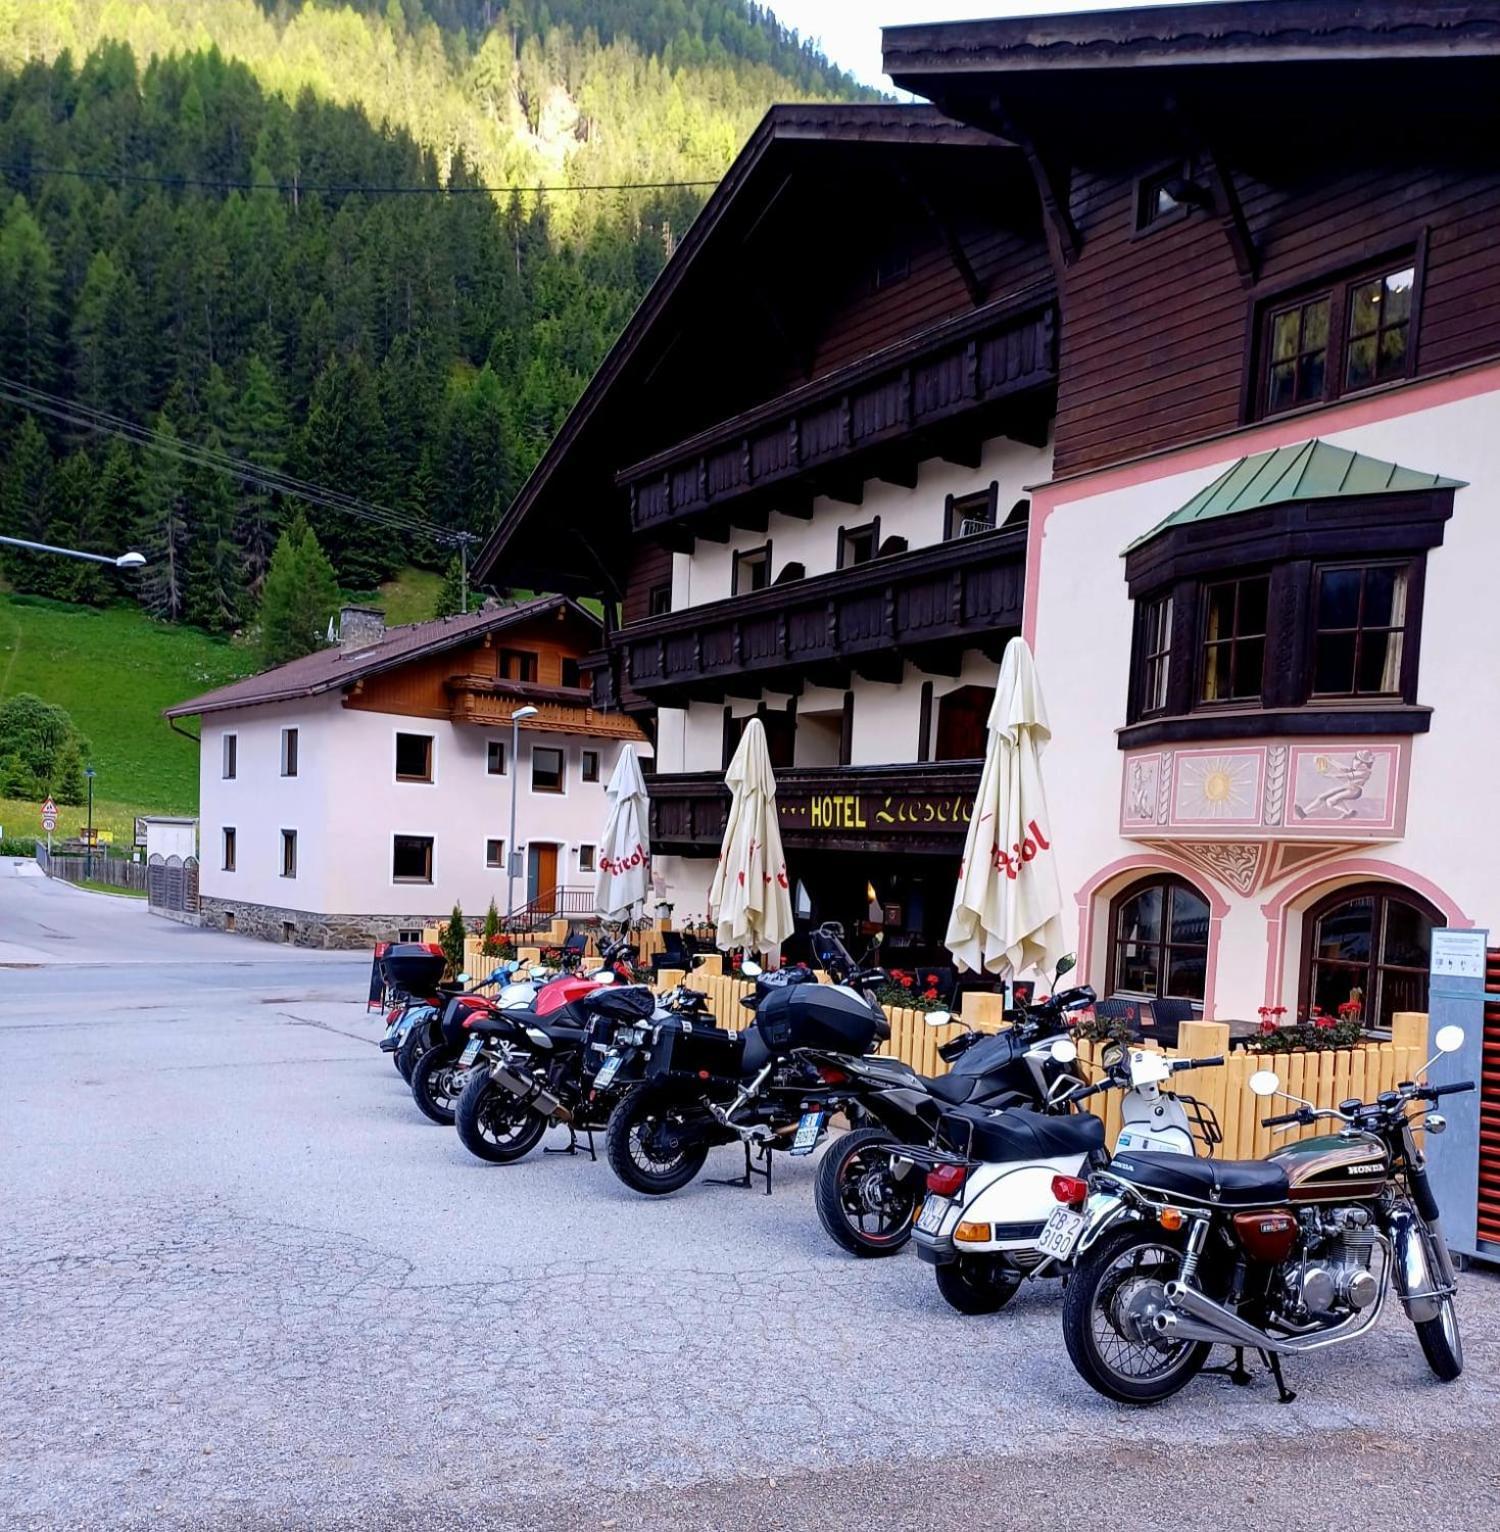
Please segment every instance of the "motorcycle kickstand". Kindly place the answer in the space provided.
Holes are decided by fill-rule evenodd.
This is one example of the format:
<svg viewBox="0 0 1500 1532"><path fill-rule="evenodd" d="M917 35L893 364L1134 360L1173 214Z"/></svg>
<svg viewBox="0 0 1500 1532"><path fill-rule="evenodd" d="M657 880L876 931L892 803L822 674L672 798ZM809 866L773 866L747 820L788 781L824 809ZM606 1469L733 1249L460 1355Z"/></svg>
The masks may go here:
<svg viewBox="0 0 1500 1532"><path fill-rule="evenodd" d="M1235 1386L1245 1386L1251 1383L1252 1376L1244 1364L1244 1346L1234 1346L1234 1362L1229 1365L1202 1369L1206 1375L1226 1376Z"/></svg>
<svg viewBox="0 0 1500 1532"><path fill-rule="evenodd" d="M575 1127L570 1123L569 1128L570 1138L568 1146L560 1148L543 1147L543 1154L556 1154L577 1155L577 1136ZM589 1147L591 1158L594 1157L591 1136Z"/></svg>
<svg viewBox="0 0 1500 1532"><path fill-rule="evenodd" d="M1278 1403L1288 1404L1294 1401L1297 1396L1295 1392L1287 1388L1283 1375L1280 1356L1274 1352L1260 1351L1260 1355L1269 1370L1278 1389Z"/></svg>
<svg viewBox="0 0 1500 1532"><path fill-rule="evenodd" d="M758 1177L764 1180L764 1193L768 1196L772 1194L772 1160L768 1146L761 1145L761 1154L765 1162L765 1169L755 1169L752 1163L752 1153L749 1141L742 1141L745 1155L745 1168L742 1175L730 1178L707 1178L705 1184L723 1185L747 1190L752 1187L752 1177Z"/></svg>

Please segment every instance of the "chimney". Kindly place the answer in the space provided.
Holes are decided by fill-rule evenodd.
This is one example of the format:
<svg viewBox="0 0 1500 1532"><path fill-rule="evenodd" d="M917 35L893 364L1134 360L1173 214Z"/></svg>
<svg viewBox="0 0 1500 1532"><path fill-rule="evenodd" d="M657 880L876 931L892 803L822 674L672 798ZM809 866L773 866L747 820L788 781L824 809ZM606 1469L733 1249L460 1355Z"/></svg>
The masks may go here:
<svg viewBox="0 0 1500 1532"><path fill-rule="evenodd" d="M342 654L347 655L363 650L381 641L385 635L385 622L383 613L378 609L348 604L341 609L339 621L339 645Z"/></svg>

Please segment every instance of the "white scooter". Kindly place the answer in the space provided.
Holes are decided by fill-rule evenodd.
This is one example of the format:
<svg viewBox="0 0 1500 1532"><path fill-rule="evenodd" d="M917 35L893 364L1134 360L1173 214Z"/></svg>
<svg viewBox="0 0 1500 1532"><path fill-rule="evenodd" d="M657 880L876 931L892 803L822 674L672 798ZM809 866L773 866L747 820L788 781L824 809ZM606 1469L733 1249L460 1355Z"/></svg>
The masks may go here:
<svg viewBox="0 0 1500 1532"><path fill-rule="evenodd" d="M1111 1089L1123 1089L1123 1123L1115 1148L1195 1155L1200 1141L1208 1154L1223 1138L1211 1108L1161 1087L1179 1071L1222 1064L1223 1058L1173 1059L1155 1051L1114 1044L1103 1055L1104 1078L1092 1085L1059 1082L1046 1113L1013 1107L996 1113L961 1106L943 1115L939 1148L902 1152L927 1171L927 1194L915 1220L913 1239L920 1259L934 1266L938 1289L949 1305L966 1314L994 1314L1010 1300L1025 1276L1041 1274L1051 1258L1043 1238L1046 1221L1058 1202L1053 1182L1075 1178L1083 1185L1089 1170L1107 1163L1102 1119L1069 1110L1087 1097ZM1050 1049L1054 1061L1069 1065L1078 1057L1075 1043L1059 1038Z"/></svg>

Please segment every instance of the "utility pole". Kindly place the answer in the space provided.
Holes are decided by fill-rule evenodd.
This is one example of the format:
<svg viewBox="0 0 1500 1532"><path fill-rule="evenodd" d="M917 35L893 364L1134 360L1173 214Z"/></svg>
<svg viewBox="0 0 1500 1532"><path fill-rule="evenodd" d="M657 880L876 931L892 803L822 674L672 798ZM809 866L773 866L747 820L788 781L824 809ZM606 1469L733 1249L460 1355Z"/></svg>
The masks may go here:
<svg viewBox="0 0 1500 1532"><path fill-rule="evenodd" d="M517 816L517 787L519 772L519 734L521 722L537 715L539 710L533 706L528 705L515 709L510 720L512 725L510 770L511 774L510 817L510 836L507 848L507 920L514 914L514 884L519 865L519 854L516 844Z"/></svg>
<svg viewBox="0 0 1500 1532"><path fill-rule="evenodd" d="M93 818L93 786L96 773L92 765L88 764L85 769L88 794L88 827L86 833L86 876L90 881L93 877L93 855L94 841Z"/></svg>

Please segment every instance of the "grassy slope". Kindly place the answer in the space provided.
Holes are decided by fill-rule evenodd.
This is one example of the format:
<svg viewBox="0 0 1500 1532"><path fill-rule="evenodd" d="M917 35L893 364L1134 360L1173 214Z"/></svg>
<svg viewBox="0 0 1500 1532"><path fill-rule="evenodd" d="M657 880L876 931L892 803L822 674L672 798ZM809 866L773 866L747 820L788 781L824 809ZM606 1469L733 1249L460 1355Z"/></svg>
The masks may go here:
<svg viewBox="0 0 1500 1532"><path fill-rule="evenodd" d="M161 708L254 670L251 654L195 630L155 623L131 607L102 610L0 595L0 697L30 691L67 709L91 743L96 776L96 822L116 831L116 842L129 843L132 815L147 812L194 812L197 801L197 753L189 741L172 732L160 715ZM9 833L32 833L39 828L35 806L0 799L0 819ZM84 819L82 811L64 807L58 829L70 832Z"/></svg>

